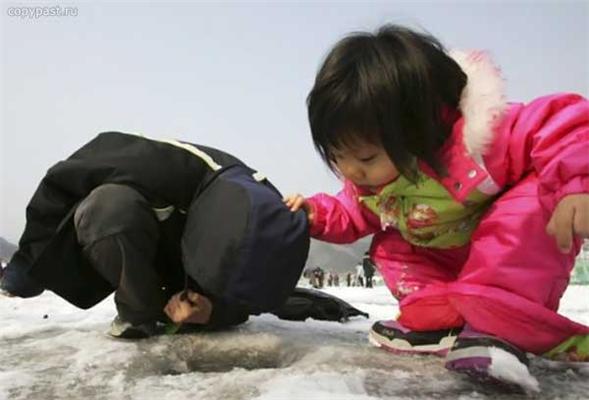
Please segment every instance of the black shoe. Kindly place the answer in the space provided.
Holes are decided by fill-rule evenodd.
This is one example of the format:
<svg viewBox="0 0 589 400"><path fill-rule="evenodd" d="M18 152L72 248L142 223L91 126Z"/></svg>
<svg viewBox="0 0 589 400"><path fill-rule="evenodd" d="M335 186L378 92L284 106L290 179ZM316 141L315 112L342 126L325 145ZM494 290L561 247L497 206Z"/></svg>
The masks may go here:
<svg viewBox="0 0 589 400"><path fill-rule="evenodd" d="M119 316L116 316L112 322L109 334L115 338L128 339L143 339L162 334L164 331L163 325L155 321L134 325L127 321L122 320Z"/></svg>
<svg viewBox="0 0 589 400"><path fill-rule="evenodd" d="M389 320L387 321L377 321L372 327L369 333L369 341L376 346L395 353L404 354L427 354L441 356L445 356L452 346L460 329L449 329L434 331L412 331L404 327L395 320Z"/></svg>
<svg viewBox="0 0 589 400"><path fill-rule="evenodd" d="M528 368L529 362L525 352L515 346L500 338L480 333L467 327L458 337L454 345L446 357L445 367L450 370L467 375L479 382L485 383L498 384L509 387L516 387L527 392L535 392L539 391L538 381L530 372Z"/></svg>

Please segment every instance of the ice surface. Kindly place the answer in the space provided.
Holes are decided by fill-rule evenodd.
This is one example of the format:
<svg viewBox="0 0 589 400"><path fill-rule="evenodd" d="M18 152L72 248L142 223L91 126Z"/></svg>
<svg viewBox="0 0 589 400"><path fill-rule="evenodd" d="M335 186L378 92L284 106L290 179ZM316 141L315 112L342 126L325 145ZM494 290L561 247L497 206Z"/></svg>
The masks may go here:
<svg viewBox="0 0 589 400"><path fill-rule="evenodd" d="M498 399L525 398L499 388L482 386L444 369L442 359L433 357L401 357L372 347L367 340L367 332L374 320L394 318L398 311L396 303L384 286L372 289L356 288L331 288L327 290L370 314L370 319L356 318L345 324L321 321L293 322L280 320L272 315L253 317L246 324L227 332L168 336L133 342L112 339L106 333L115 312L111 297L89 311L79 310L49 292L32 299L0 298L0 399L146 399L163 400L204 399L208 400L255 399L335 399L339 400L390 399ZM539 382L541 392L533 398L585 399L589 390L589 379L586 371L554 366L533 360L531 370ZM589 325L589 287L571 286L563 298L560 312L573 319Z"/></svg>

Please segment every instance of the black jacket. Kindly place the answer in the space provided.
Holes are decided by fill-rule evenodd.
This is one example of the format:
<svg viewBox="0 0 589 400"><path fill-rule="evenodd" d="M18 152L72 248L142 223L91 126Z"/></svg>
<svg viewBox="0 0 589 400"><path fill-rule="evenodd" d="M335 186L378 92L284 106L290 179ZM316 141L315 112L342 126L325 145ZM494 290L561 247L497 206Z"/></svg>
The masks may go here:
<svg viewBox="0 0 589 400"><path fill-rule="evenodd" d="M38 187L27 207L27 224L19 242L19 248L11 260L12 267L24 268L33 279L45 288L53 291L76 306L83 308L93 307L113 290L88 264L77 241L73 223L73 214L78 203L99 185L107 183L125 184L137 190L156 208L173 206L178 216L184 214L189 207L200 184L215 173L214 167L208 163L206 157L195 156L194 151L202 151L220 165L244 165L241 161L231 155L215 149L193 144L188 150L181 147L184 143L173 144L152 140L139 136L114 132L100 134L69 157L50 168ZM183 218L171 218L183 224ZM174 231L183 228L175 226Z"/></svg>
<svg viewBox="0 0 589 400"><path fill-rule="evenodd" d="M170 143L117 132L106 132L99 135L68 158L51 167L40 183L27 208L27 225L9 267L23 271L44 288L51 290L79 308L91 308L114 290L88 263L77 240L73 219L77 205L95 188L106 183L125 184L139 191L155 209L174 209L161 226L162 232L157 254L164 258L155 261L174 273L179 270L194 278L195 287L212 296L221 309L219 326L224 318L231 324L247 319L242 310L252 313L273 312L281 318L303 320L308 317L343 321L352 315L365 315L341 300L329 295L298 289L293 293L307 257L309 246L307 219L303 211L292 213L282 203L280 193L266 180L251 179L253 171L232 155L213 148L181 142ZM224 243L211 242L211 237L232 237ZM201 257L207 267L201 269Z"/></svg>

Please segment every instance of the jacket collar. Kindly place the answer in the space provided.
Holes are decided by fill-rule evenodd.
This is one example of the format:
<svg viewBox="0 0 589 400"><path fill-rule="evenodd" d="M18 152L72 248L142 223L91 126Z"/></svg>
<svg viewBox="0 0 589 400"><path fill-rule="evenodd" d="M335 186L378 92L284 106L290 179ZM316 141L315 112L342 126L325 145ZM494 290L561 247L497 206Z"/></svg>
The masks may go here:
<svg viewBox="0 0 589 400"><path fill-rule="evenodd" d="M463 140L466 151L473 156L479 156L485 153L493 139L495 125L504 113L507 106L504 83L500 70L491 59L488 53L481 51L472 51L468 52L455 50L450 52L450 56L456 61L467 76L467 83L462 93L459 108L464 118L463 135Z"/></svg>

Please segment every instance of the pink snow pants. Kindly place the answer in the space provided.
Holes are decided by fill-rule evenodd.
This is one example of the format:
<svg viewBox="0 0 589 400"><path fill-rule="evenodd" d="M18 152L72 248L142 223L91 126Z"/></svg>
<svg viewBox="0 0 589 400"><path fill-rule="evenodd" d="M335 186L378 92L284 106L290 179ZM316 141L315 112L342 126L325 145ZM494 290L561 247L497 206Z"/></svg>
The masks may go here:
<svg viewBox="0 0 589 400"><path fill-rule="evenodd" d="M475 330L500 337L526 351L538 354L546 352L571 336L581 334L589 334L589 327L574 322L556 313L560 299L566 288L581 242L577 239L570 254L561 254L554 239L545 232L550 216L538 202L538 184L536 176L532 174L498 198L484 215L469 244L458 249L440 250L414 246L405 241L398 232L382 232L375 235L371 249L374 260L389 289L400 302L400 323L410 329L423 331L463 326L466 322Z"/></svg>

